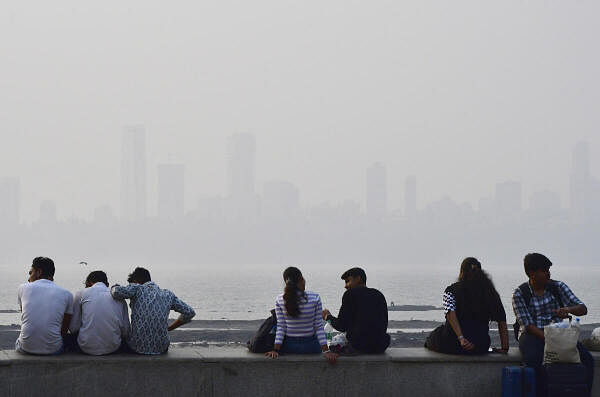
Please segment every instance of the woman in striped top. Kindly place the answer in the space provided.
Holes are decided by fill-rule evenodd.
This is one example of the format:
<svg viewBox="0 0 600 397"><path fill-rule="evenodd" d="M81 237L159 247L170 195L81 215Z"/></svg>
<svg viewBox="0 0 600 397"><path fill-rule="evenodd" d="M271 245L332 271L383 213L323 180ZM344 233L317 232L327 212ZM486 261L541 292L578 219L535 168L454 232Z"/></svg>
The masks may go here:
<svg viewBox="0 0 600 397"><path fill-rule="evenodd" d="M287 353L306 354L323 352L328 360L333 363L338 356L334 353L329 351L323 327L322 312L322 303L319 295L313 292L305 291L305 281L300 270L294 267L288 267L283 274L285 284L284 293L278 296L275 303L277 322L274 350L266 353L266 357L277 358L280 352Z"/></svg>

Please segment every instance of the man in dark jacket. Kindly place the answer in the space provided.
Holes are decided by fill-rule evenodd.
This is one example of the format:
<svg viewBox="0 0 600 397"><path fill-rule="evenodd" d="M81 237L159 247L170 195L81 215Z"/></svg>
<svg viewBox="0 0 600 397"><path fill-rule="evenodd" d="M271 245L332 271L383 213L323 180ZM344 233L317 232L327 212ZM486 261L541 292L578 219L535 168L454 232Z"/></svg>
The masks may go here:
<svg viewBox="0 0 600 397"><path fill-rule="evenodd" d="M345 280L345 287L347 291L343 295L341 307L337 319L326 308L323 312L323 317L326 321L330 321L333 327L338 331L345 332L349 344L346 350L359 353L383 353L390 343L390 337L387 333L388 318L387 305L384 295L379 290L366 287L366 275L363 269L357 267L348 270L342 274L341 279Z"/></svg>

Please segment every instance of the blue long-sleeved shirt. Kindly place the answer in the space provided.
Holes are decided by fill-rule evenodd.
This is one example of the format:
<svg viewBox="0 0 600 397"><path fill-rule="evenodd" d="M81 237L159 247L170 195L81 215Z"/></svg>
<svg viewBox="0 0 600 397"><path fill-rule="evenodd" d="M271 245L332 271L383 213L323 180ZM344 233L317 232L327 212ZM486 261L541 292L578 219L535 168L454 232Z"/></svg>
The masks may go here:
<svg viewBox="0 0 600 397"><path fill-rule="evenodd" d="M130 299L131 315L131 331L127 339L128 346L139 354L160 354L166 352L170 343L168 333L168 318L170 309L180 313L179 319L186 324L195 316L195 311L188 305L175 296L170 290L160 289L154 282L150 281L143 284L130 284L126 286L115 285L110 289L114 299Z"/></svg>

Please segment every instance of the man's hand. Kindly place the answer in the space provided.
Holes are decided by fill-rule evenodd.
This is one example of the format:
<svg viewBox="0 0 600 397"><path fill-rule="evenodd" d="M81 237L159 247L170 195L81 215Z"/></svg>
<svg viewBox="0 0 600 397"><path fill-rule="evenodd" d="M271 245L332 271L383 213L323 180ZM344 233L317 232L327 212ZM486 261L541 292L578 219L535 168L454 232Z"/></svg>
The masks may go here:
<svg viewBox="0 0 600 397"><path fill-rule="evenodd" d="M273 350L272 351L266 352L265 355L266 357L274 359L278 358L279 354L277 351Z"/></svg>
<svg viewBox="0 0 600 397"><path fill-rule="evenodd" d="M327 316L331 314L329 310L328 309L324 309L322 312L322 316L325 321L327 317Z"/></svg>
<svg viewBox="0 0 600 397"><path fill-rule="evenodd" d="M470 351L474 349L475 347L476 346L467 339L463 337L459 339L460 344L463 350Z"/></svg>
<svg viewBox="0 0 600 397"><path fill-rule="evenodd" d="M571 310L570 309L572 308L568 307L564 307L557 309L553 310L553 311L555 314L557 316L564 319L564 318L568 318Z"/></svg>
<svg viewBox="0 0 600 397"><path fill-rule="evenodd" d="M328 351L324 353L325 358L327 359L330 364L335 364L338 356L339 355L330 351Z"/></svg>

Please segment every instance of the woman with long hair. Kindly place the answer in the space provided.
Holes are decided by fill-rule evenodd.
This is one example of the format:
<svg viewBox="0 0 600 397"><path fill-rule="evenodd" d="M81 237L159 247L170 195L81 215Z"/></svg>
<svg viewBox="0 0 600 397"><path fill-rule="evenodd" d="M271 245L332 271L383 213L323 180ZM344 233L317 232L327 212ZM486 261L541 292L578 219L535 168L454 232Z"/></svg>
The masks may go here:
<svg viewBox="0 0 600 397"><path fill-rule="evenodd" d="M501 347L493 350L502 353L508 353L508 332L505 311L498 293L491 279L481 268L481 264L477 259L470 257L463 260L457 282L447 287L443 295L443 305L446 316L446 322L432 331L425 343L426 347L437 352L453 354L483 354L488 352L491 342L489 334L489 321L497 321L501 342Z"/></svg>
<svg viewBox="0 0 600 397"><path fill-rule="evenodd" d="M313 292L305 290L305 280L297 267L288 267L283 273L283 279L285 283L284 293L279 295L276 299L275 306L277 322L274 349L266 353L266 357L277 358L280 352L299 354L323 353L330 362L334 363L338 355L329 351L323 326L322 313L322 305L320 296Z"/></svg>

